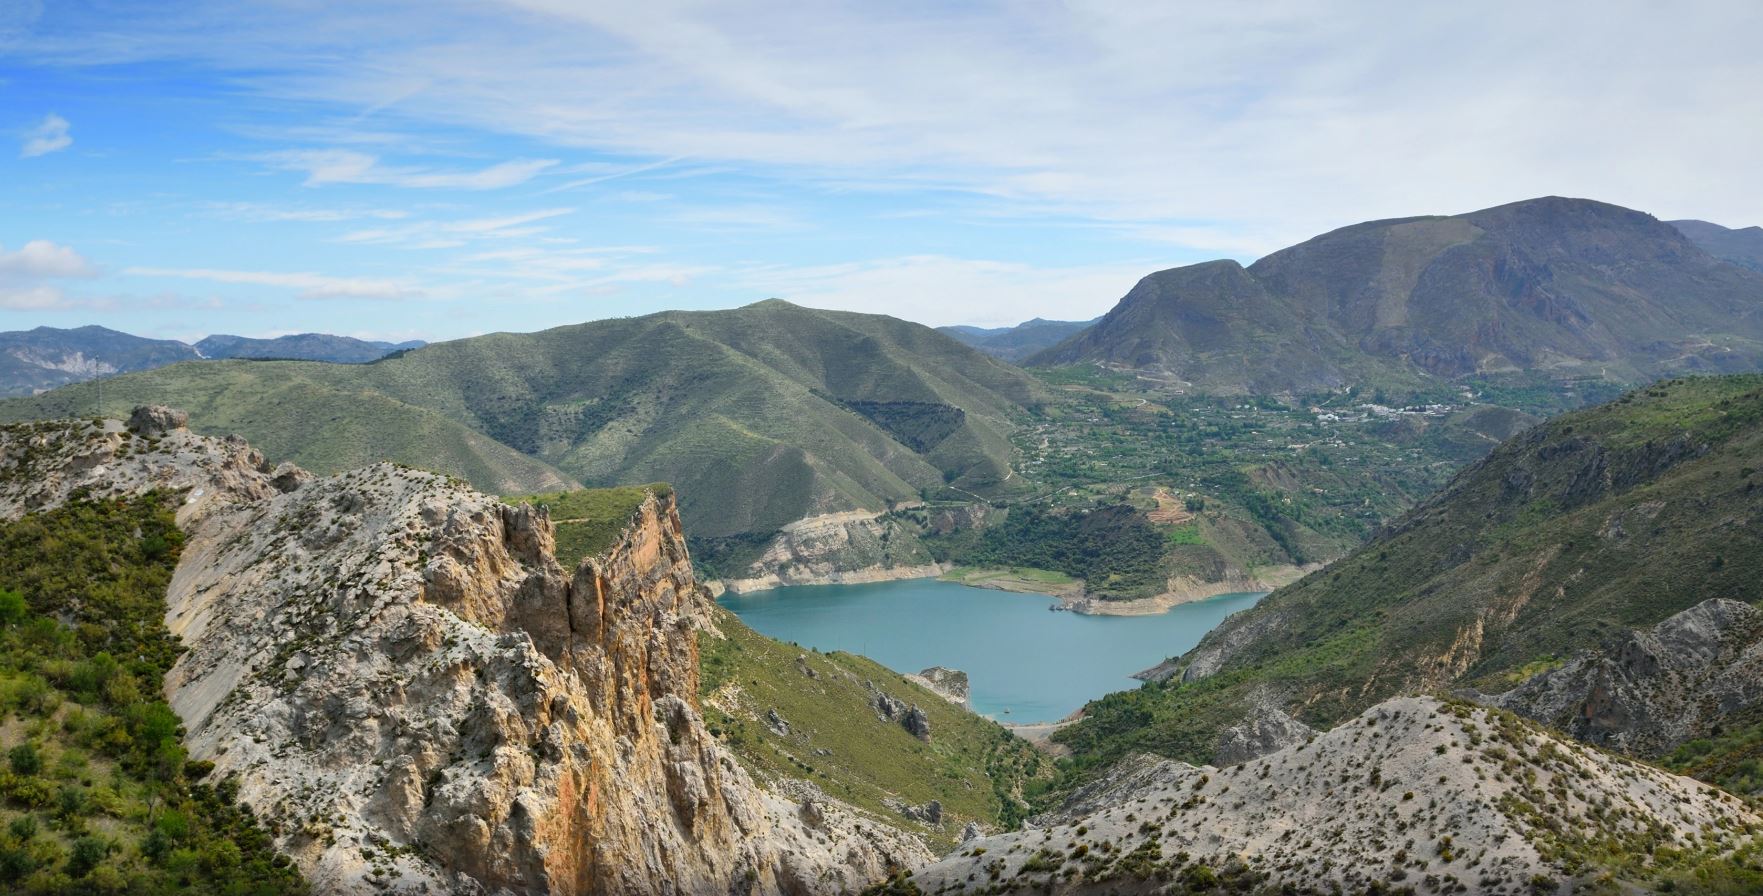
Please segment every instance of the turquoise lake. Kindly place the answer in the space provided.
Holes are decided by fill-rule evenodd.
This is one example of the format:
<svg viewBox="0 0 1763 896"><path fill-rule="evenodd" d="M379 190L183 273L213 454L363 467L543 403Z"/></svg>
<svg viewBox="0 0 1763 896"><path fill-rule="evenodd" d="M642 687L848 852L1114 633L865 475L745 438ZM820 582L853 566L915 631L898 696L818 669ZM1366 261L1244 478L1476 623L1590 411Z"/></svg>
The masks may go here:
<svg viewBox="0 0 1763 896"><path fill-rule="evenodd" d="M839 650L866 655L904 674L939 665L968 672L974 710L1003 722L1024 723L1058 721L1096 697L1141 684L1129 676L1189 649L1228 615L1256 604L1261 593L1230 594L1176 607L1163 615L1128 617L1091 616L1048 610L1056 601L1049 597L981 589L927 578L859 585L797 586L723 597L719 602L757 631L774 638L825 651Z"/></svg>

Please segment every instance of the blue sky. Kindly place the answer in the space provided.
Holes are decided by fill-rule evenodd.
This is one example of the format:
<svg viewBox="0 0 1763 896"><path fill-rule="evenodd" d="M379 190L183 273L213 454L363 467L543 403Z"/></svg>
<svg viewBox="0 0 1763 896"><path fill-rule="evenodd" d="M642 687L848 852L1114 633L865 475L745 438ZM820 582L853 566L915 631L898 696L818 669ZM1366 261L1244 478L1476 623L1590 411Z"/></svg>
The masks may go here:
<svg viewBox="0 0 1763 896"><path fill-rule="evenodd" d="M1763 223L1762 5L1750 2L1358 3L598 3L533 0L390 2L0 2L0 138L0 265L0 329L93 323L160 337L328 331L373 338L449 338L678 308L730 307L775 296L818 307L883 312L938 325L1097 315L1148 271L1222 256L1246 260L1334 227L1377 217L1460 212L1546 193L1601 198L1668 217L1700 217L1735 226Z"/></svg>

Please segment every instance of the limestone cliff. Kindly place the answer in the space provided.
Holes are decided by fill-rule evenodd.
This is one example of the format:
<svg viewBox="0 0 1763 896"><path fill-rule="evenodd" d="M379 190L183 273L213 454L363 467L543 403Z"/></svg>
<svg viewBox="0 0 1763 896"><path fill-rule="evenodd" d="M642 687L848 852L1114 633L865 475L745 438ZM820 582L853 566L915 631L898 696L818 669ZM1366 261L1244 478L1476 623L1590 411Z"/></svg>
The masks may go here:
<svg viewBox="0 0 1763 896"><path fill-rule="evenodd" d="M193 436L175 417L148 415L129 431L116 424L55 423L6 428L0 438L9 473L0 487L0 513L15 516L80 494L121 495L157 488L185 491L179 522L189 538L167 597L168 623L188 649L166 680L167 697L185 722L190 751L239 779L241 793L320 892L601 893L834 893L854 889L928 857L920 844L828 800L806 813L798 802L762 789L710 738L698 715L695 631L707 614L707 596L695 582L672 499L646 498L615 546L567 571L553 558L553 525L539 508L508 506L445 477L383 464L316 481L288 467L274 468L242 442Z"/></svg>

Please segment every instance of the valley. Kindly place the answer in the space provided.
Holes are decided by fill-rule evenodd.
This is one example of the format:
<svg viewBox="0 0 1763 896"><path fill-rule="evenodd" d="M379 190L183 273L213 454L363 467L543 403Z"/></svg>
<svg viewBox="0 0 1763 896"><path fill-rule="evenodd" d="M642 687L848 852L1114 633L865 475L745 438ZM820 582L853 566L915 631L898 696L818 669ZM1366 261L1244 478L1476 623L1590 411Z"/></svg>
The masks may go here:
<svg viewBox="0 0 1763 896"><path fill-rule="evenodd" d="M427 345L356 363L211 358L155 365L0 403L0 536L65 560L94 596L126 595L126 632L34 565L0 567L0 641L8 746L0 874L39 890L197 875L278 892L720 893L734 880L756 893L1323 892L1335 888L1567 893L1583 886L1736 893L1763 879L1756 839L1763 750L1762 540L1763 378L1757 373L1653 379L1658 373L1748 366L1751 275L1645 215L1552 198L1453 218L1360 224L1235 270L1217 264L1155 274L1097 323L949 335L907 321L768 301L728 311L674 312ZM1351 347L1322 332L1378 303L1383 321L1434 314L1432 281L1363 271L1370 249L1446 277L1483 262L1542 265L1536 281L1483 310L1497 360L1457 365L1401 325ZM1696 288L1707 306L1673 319L1615 320L1610 291ZM1260 302L1311 302L1310 354L1261 336ZM1662 354L1728 310L1736 329L1688 354ZM208 827L161 821L161 802L221 819ZM1020 366L1003 360L1050 329L1065 336ZM1189 302L1239 315L1214 328ZM106 638L144 639L130 664ZM1664 337L1636 347L1631 323ZM89 413L129 405L128 422Z"/></svg>

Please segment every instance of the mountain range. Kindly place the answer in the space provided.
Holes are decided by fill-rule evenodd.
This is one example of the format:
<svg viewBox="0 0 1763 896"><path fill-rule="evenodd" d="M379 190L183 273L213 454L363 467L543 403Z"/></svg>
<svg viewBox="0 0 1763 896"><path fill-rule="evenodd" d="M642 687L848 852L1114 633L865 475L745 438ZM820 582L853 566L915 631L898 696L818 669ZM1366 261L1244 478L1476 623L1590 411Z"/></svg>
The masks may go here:
<svg viewBox="0 0 1763 896"><path fill-rule="evenodd" d="M990 354L1012 362L1019 362L1036 353L1054 345L1094 324L1097 320L1083 321L1061 321L1036 318L1011 327L987 328L968 326L945 326L938 329L956 339Z"/></svg>
<svg viewBox="0 0 1763 896"><path fill-rule="evenodd" d="M1643 213L1595 201L1548 197L1457 215L1373 221L1332 231L1244 266L1226 259L1162 271L1146 277L1094 326L1026 359L1033 366L1096 364L1161 374L1188 388L1221 393L1295 394L1369 385L1416 386L1433 380L1526 371L1558 378L1591 377L1633 383L1675 373L1752 370L1763 364L1763 274L1713 256L1678 229Z"/></svg>
<svg viewBox="0 0 1763 896"><path fill-rule="evenodd" d="M214 334L195 343L144 338L95 325L66 329L43 326L26 331L0 332L0 397L32 394L97 377L151 369L189 360L238 358L311 360L338 363L367 363L394 352L425 345L421 340L396 343L369 341L327 334L307 333L264 339Z"/></svg>
<svg viewBox="0 0 1763 896"><path fill-rule="evenodd" d="M155 402L188 408L210 432L238 432L273 453L325 474L388 459L462 476L488 491L526 494L575 485L667 481L677 486L687 519L700 536L773 531L807 516L854 511L880 512L934 493L997 495L1028 487L1011 469L1013 418L1047 398L1047 391L1029 374L917 324L881 316L812 310L773 300L729 311L675 312L589 323L527 334L500 333L432 345L360 366L269 360L186 364L112 377L102 387L114 406ZM97 398L95 385L82 384L0 406L0 417L22 419L89 413Z"/></svg>
<svg viewBox="0 0 1763 896"><path fill-rule="evenodd" d="M1752 270L1763 271L1763 227L1753 226L1735 229L1704 221L1694 220L1675 220L1670 223L1711 255Z"/></svg>

